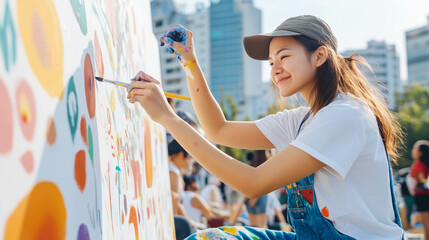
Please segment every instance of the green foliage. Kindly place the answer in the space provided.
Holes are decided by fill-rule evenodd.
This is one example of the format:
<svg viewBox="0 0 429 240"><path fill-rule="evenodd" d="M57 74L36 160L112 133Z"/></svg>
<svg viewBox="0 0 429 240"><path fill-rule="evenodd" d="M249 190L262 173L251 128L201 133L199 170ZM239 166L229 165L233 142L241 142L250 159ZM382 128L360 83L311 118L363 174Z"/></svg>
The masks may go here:
<svg viewBox="0 0 429 240"><path fill-rule="evenodd" d="M414 85L414 86L406 88L402 94L396 93L397 117L405 133L404 146L401 152L401 158L399 159L397 168L409 167L412 163L411 154L411 150L415 142L422 139L429 140L429 88L418 85Z"/></svg>

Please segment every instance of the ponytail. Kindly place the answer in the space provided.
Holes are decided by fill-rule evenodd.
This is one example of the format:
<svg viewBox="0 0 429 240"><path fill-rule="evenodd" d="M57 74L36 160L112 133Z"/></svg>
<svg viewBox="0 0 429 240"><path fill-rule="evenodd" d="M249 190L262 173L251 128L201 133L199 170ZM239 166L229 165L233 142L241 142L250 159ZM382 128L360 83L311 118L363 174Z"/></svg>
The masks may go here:
<svg viewBox="0 0 429 240"><path fill-rule="evenodd" d="M374 74L369 64L362 58L356 57L354 53L350 56L346 57L342 57L335 52L332 47L321 42L301 35L293 37L304 46L308 53L312 53L321 46L324 45L328 48L328 56L326 61L317 69L316 76L316 83L312 93L315 97L312 103L310 104L312 112L315 113L333 101L339 92L351 94L365 102L369 107L375 116L382 139L391 161L395 163L399 156L398 147L403 145L403 133L399 123L395 115L388 110L387 103L384 99L383 95L374 85L370 83L362 73L357 64L367 68L373 74Z"/></svg>

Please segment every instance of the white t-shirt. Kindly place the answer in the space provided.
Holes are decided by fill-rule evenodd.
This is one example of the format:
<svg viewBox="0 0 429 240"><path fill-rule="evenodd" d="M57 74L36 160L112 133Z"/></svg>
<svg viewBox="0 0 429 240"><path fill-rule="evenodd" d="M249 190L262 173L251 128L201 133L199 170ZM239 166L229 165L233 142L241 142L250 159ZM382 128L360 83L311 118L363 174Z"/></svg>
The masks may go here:
<svg viewBox="0 0 429 240"><path fill-rule="evenodd" d="M280 152L290 144L309 154L320 161L327 165L314 173L314 189L317 199L317 204L327 218L333 222L336 229L340 232L357 239L401 239L403 231L394 221L395 217L392 202L387 159L384 147L374 115L367 105L352 95L340 93L335 100L312 116L304 123L300 133L296 139L295 138L299 125L309 110L308 106L276 113L255 122L261 131Z"/></svg>
<svg viewBox="0 0 429 240"><path fill-rule="evenodd" d="M200 223L201 222L202 212L201 210L193 207L191 203L192 199L196 197L196 195L194 192L190 191L184 191L183 208L184 206L185 211L189 218L196 222Z"/></svg>

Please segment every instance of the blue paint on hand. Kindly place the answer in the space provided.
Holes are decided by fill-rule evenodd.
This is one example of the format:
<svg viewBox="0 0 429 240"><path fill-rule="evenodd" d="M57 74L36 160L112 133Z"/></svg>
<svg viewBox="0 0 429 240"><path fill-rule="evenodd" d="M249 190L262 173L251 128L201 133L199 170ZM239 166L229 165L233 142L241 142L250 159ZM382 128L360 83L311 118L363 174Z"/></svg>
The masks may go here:
<svg viewBox="0 0 429 240"><path fill-rule="evenodd" d="M175 54L180 61L181 59L181 55L182 55L178 50L174 48L174 43L179 43L183 44L183 47L185 47L187 40L187 33L186 35L187 30L182 26L181 25L177 25L168 31L165 35L160 38L160 46L164 46L166 43L169 47L169 50L171 54Z"/></svg>

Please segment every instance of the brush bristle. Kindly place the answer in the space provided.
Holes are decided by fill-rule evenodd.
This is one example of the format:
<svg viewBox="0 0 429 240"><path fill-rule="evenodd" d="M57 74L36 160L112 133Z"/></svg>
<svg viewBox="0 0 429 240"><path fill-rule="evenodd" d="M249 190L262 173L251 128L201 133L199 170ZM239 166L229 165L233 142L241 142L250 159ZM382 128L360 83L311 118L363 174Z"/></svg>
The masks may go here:
<svg viewBox="0 0 429 240"><path fill-rule="evenodd" d="M103 78L99 77L96 76L95 79L99 81L103 81Z"/></svg>

